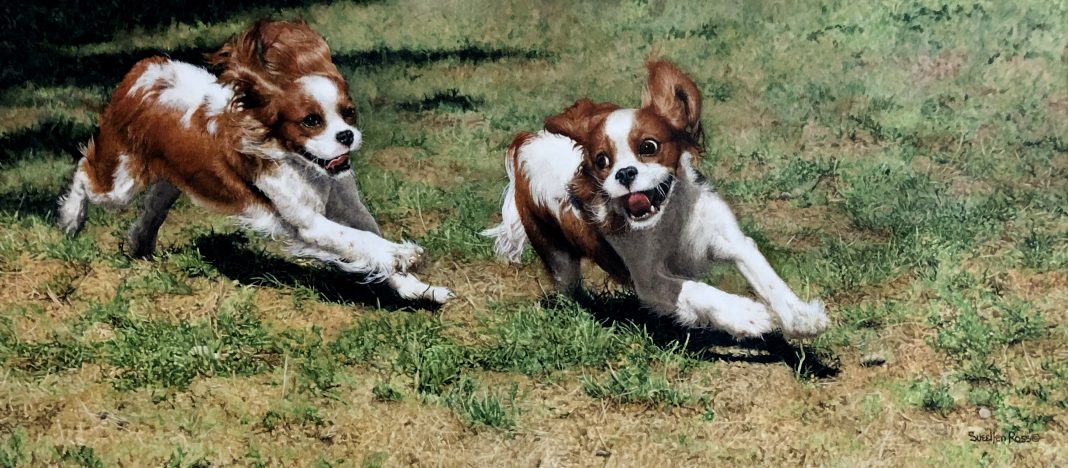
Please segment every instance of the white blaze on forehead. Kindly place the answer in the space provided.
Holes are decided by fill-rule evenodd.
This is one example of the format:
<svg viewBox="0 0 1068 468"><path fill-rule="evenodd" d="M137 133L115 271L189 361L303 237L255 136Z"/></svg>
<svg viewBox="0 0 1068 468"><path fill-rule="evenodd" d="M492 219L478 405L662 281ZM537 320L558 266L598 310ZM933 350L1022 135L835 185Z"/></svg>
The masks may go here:
<svg viewBox="0 0 1068 468"><path fill-rule="evenodd" d="M605 134L613 144L614 150L612 161L612 169L604 183L605 190L611 197L620 197L626 195L632 191L646 191L654 188L666 180L670 173L669 169L656 162L648 163L642 162L635 154L630 145L630 135L636 124L637 109L622 109L613 112L606 118L604 129ZM621 168L633 167L638 170L637 174L629 187L624 187L616 178L616 174Z"/></svg>
<svg viewBox="0 0 1068 468"><path fill-rule="evenodd" d="M629 136L636 122L636 109L621 109L611 113L606 120L605 125L605 133L612 142L615 147L615 158L617 161L630 159L631 160L636 159L633 152L630 148L629 140Z"/></svg>
<svg viewBox="0 0 1068 468"><path fill-rule="evenodd" d="M309 139L304 145L306 150L320 159L332 159L360 148L362 134L343 120L339 112L338 106L342 98L342 91L334 81L322 75L309 75L302 77L298 80L304 92L318 103L322 111L323 124L321 133ZM337 139L337 135L347 130L353 132L353 141L351 145L343 145Z"/></svg>
<svg viewBox="0 0 1068 468"><path fill-rule="evenodd" d="M320 104L325 112L335 112L339 98L340 91L333 81L321 75L309 75L299 79L303 89Z"/></svg>

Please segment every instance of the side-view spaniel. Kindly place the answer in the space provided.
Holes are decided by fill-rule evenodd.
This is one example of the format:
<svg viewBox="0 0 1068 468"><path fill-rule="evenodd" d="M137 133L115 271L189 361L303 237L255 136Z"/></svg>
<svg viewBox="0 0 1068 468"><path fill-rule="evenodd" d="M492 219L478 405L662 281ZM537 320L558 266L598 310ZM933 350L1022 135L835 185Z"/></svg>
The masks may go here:
<svg viewBox="0 0 1068 468"><path fill-rule="evenodd" d="M529 240L559 290L571 294L582 290L580 260L588 257L619 282L634 289L644 306L671 317L682 326L718 328L736 337L756 337L779 328L787 337L815 336L826 329L828 321L821 301L804 302L795 295L758 250L754 241L742 233L730 208L697 171L702 97L692 80L667 61L647 61L648 77L640 108L634 110L581 98L561 114L547 118L543 132L519 134L508 149L505 164L509 180L502 208L502 223L484 233L495 238L497 255L517 263ZM723 291L699 281L716 258L733 261L763 303Z"/></svg>
<svg viewBox="0 0 1068 468"><path fill-rule="evenodd" d="M322 38L301 23L257 23L208 59L221 70L218 78L204 68L158 56L138 62L119 84L100 117L98 134L83 149L68 194L60 200L59 226L74 236L84 225L88 202L121 210L138 194L147 189L143 211L128 231L128 249L133 256L150 256L160 227L180 193L185 193L194 203L235 217L242 225L285 241L290 252L333 264L345 271L366 275L367 281L386 281L402 298L442 303L452 296L447 288L427 285L408 272L420 262L424 251L414 243L384 240L378 225L360 200L348 157L361 146L361 133L356 126L356 108Z"/></svg>

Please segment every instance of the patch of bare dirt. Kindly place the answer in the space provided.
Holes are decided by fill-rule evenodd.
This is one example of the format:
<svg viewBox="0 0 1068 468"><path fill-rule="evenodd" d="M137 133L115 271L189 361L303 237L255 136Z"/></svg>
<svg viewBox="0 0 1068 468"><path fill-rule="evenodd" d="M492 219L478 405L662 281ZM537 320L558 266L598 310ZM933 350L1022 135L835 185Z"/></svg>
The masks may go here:
<svg viewBox="0 0 1068 468"><path fill-rule="evenodd" d="M400 175L405 179L421 183L432 187L443 188L451 187L468 181L471 176L471 169L468 165L455 161L440 159L432 156L422 157L417 157L418 149L405 147L390 147L379 150L368 158L369 162Z"/></svg>
<svg viewBox="0 0 1068 468"><path fill-rule="evenodd" d="M852 160L869 156L884 147L874 136L863 130L841 136L837 136L829 129L815 120L811 119L802 126L799 139L796 144L796 149L804 154L819 155L833 154L837 157ZM841 103L838 110L844 120L856 103L854 98L850 98Z"/></svg>
<svg viewBox="0 0 1068 468"><path fill-rule="evenodd" d="M73 303L98 297L97 279L111 276L109 271L97 271L87 265L73 266L59 260L37 259L24 252L17 261L21 268L17 271L3 273L5 287L0 288L0 305L9 310L22 309L23 313L9 315L13 330L20 341L36 341L50 339L52 335L65 329L64 323L76 317L82 312Z"/></svg>
<svg viewBox="0 0 1068 468"><path fill-rule="evenodd" d="M877 234L867 231L853 229L850 221L846 215L828 205L815 205L801 208L793 206L789 200L764 200L754 202L734 203L737 215L741 217L750 217L761 226L763 231L776 245L793 250L810 250L819 247L820 233L833 233L842 240L849 242L881 241Z"/></svg>
<svg viewBox="0 0 1068 468"><path fill-rule="evenodd" d="M1048 105L1051 111L1055 114L1067 120L1068 120L1068 95L1061 94L1059 95L1055 95L1049 98Z"/></svg>
<svg viewBox="0 0 1068 468"><path fill-rule="evenodd" d="M968 175L952 164L938 164L926 156L918 155L911 160L911 166L920 173L932 175L935 179L947 183L950 193L959 197L968 197L982 195L989 195L995 192L995 188L988 182Z"/></svg>
<svg viewBox="0 0 1068 468"><path fill-rule="evenodd" d="M966 51L958 49L952 50L944 50L936 56L919 56L911 65L911 77L919 84L924 84L936 81L940 81L956 77L967 62L968 57Z"/></svg>
<svg viewBox="0 0 1068 468"><path fill-rule="evenodd" d="M16 132L37 125L44 113L43 109L36 107L5 107L0 109L0 122L4 122L1 130L5 133Z"/></svg>

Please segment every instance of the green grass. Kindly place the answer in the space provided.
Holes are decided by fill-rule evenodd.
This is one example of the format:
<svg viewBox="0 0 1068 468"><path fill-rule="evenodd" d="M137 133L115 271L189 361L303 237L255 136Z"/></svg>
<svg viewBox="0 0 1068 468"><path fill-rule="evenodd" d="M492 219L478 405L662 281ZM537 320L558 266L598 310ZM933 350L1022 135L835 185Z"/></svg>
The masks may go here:
<svg viewBox="0 0 1068 468"><path fill-rule="evenodd" d="M916 384L915 390L919 393L920 399L920 403L925 410L938 413L944 415L958 406L948 384L943 383L920 382Z"/></svg>
<svg viewBox="0 0 1068 468"><path fill-rule="evenodd" d="M7 437L3 446L0 446L0 466L7 468L11 468L19 466L21 462L25 462L27 457L24 448L25 430L21 428L14 428Z"/></svg>
<svg viewBox="0 0 1068 468"><path fill-rule="evenodd" d="M653 407L662 407L681 406L690 402L693 398L687 393L674 387L665 377L654 375L648 364L641 363L624 366L618 369L609 368L601 379L586 377L580 381L585 392L592 397L606 399L620 403L630 403L647 405Z"/></svg>
<svg viewBox="0 0 1068 468"><path fill-rule="evenodd" d="M68 337L54 337L52 341L37 343L22 343L15 347L16 358L13 366L31 373L40 375L58 373L65 370L79 368L85 363L94 361L95 353L93 349L76 342Z"/></svg>
<svg viewBox="0 0 1068 468"><path fill-rule="evenodd" d="M104 464L102 460L97 456L92 448L82 445L77 446L57 448L57 452L59 452L59 458L63 461L80 467L89 468L103 468Z"/></svg>
<svg viewBox="0 0 1068 468"><path fill-rule="evenodd" d="M500 463L567 465L746 464L901 465L960 463L1054 465L1066 454L1055 442L1066 426L1068 368L1063 365L1068 237L1068 95L1063 2L942 0L700 3L651 1L528 3L480 0L345 2L276 1L199 9L168 1L145 7L82 3L53 11L30 5L12 13L17 29L0 49L0 134L0 396L0 465L334 465L346 460L368 466ZM156 259L130 260L120 250L132 213L92 208L85 233L70 239L54 228L56 199L69 181L76 146L92 135L101 108L132 61L154 50L194 61L253 19L268 14L304 18L326 37L360 111L364 145L353 161L362 195L389 238L416 240L432 257L423 277L462 294L441 310L425 311L329 268L288 258L272 240L247 234L182 198L162 230ZM579 97L637 105L648 54L661 54L689 72L704 95L702 170L736 210L743 227L800 296L824 298L834 326L812 342L736 341L714 333L682 330L639 309L632 296L591 279L592 298L580 304L545 294L548 283L530 250L518 268L494 264L491 243L477 232L498 221L505 149L515 132L531 131ZM960 427L1042 435L1040 444L972 444ZM723 264L705 279L733 293L750 294L741 276ZM140 444L135 452L123 446L134 433ZM813 372L816 362L838 372Z"/></svg>
<svg viewBox="0 0 1068 468"><path fill-rule="evenodd" d="M546 308L535 305L502 305L497 308L493 324L488 331L493 341L478 353L482 365L487 369L505 372L517 372L528 375L538 375L576 366L599 366L617 359L620 353L621 341L615 330L606 327L592 319L588 313L572 302L563 302L562 307Z"/></svg>
<svg viewBox="0 0 1068 468"><path fill-rule="evenodd" d="M260 321L255 316L255 308L238 296L221 306L217 316L206 322L196 323L186 321L172 322L131 320L126 327L116 328L116 339L103 344L106 362L120 370L113 382L118 389L132 389L147 385L169 386L183 388L187 386L198 376L227 376L252 375L268 371L278 364L278 350Z"/></svg>
<svg viewBox="0 0 1068 468"><path fill-rule="evenodd" d="M444 396L444 402L460 416L466 425L477 427L481 426L508 431L515 429L520 410L516 403L518 386L513 384L509 391L503 392L477 391L478 384L469 379L465 379Z"/></svg>
<svg viewBox="0 0 1068 468"><path fill-rule="evenodd" d="M403 400L404 394L394 386L386 382L380 382L373 387L372 392L375 399L382 402L394 402Z"/></svg>

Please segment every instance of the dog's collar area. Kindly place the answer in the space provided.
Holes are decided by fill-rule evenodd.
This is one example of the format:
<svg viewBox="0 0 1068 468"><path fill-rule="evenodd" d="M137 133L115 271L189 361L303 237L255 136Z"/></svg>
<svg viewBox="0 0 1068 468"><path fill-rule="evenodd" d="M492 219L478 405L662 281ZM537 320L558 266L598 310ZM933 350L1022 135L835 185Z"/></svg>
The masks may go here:
<svg viewBox="0 0 1068 468"><path fill-rule="evenodd" d="M333 159L326 159L318 158L302 148L298 148L298 152L301 156L325 170L329 175L335 175L351 168L348 153Z"/></svg>

